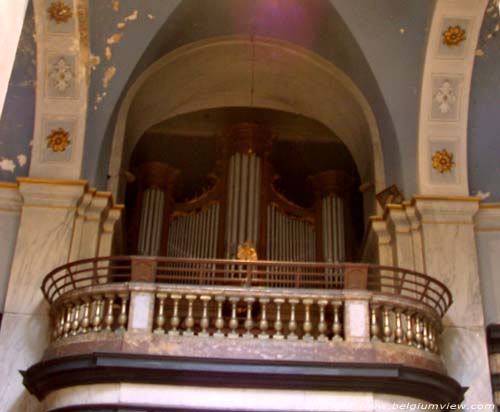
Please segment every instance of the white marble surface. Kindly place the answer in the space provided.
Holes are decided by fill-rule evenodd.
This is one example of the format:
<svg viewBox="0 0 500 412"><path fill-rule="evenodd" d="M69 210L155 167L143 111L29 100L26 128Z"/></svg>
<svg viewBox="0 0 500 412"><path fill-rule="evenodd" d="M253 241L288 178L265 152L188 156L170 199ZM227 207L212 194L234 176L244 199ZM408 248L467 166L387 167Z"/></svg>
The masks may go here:
<svg viewBox="0 0 500 412"><path fill-rule="evenodd" d="M414 266L413 246L412 237L410 230L410 221L409 221L403 206L397 205L389 205L388 226L391 232L391 236L394 247L394 265L403 268L413 270Z"/></svg>
<svg viewBox="0 0 500 412"><path fill-rule="evenodd" d="M0 273L0 312L4 310L5 301L10 274L13 255L16 241L20 215L21 201L17 187L4 187L0 186Z"/></svg>
<svg viewBox="0 0 500 412"><path fill-rule="evenodd" d="M41 412L41 406L37 399L28 393L22 384L22 377L19 371L25 370L40 360L42 354L48 343L48 315L27 315L6 313L2 321L0 332L0 410L11 412Z"/></svg>
<svg viewBox="0 0 500 412"><path fill-rule="evenodd" d="M370 340L369 323L369 316L368 301L364 300L354 301L356 300L346 300L344 303L344 337L346 341L357 342L366 342Z"/></svg>
<svg viewBox="0 0 500 412"><path fill-rule="evenodd" d="M129 319L128 330L132 331L150 331L153 325L153 320L154 302L155 298L154 294L139 292L132 292L130 302Z"/></svg>
<svg viewBox="0 0 500 412"><path fill-rule="evenodd" d="M446 326L444 331L441 336L440 341L441 355L445 363L449 375L458 381L463 387L469 387L465 395L465 401L467 404L492 402L490 375L485 332L482 327L470 328L465 328Z"/></svg>

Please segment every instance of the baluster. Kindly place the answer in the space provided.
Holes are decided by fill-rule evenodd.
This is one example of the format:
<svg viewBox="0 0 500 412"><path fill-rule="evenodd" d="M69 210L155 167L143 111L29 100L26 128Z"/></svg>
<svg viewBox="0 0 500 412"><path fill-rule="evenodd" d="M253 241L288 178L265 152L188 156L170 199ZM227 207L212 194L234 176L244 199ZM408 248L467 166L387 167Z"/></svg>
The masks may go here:
<svg viewBox="0 0 500 412"><path fill-rule="evenodd" d="M413 312L409 311L405 311L406 323L406 341L407 345L412 346L413 346L414 342L414 338L412 322Z"/></svg>
<svg viewBox="0 0 500 412"><path fill-rule="evenodd" d="M208 331L207 330L209 326L208 309L208 304L211 299L211 296L207 295L203 295L199 298L202 302L203 307L202 308L202 316L200 322L201 331L198 335L198 336L203 337L208 337L209 335Z"/></svg>
<svg viewBox="0 0 500 412"><path fill-rule="evenodd" d="M270 300L269 298L259 298L259 302L261 303L261 319L259 323L260 332L258 336L259 339L267 339L269 338L269 334L267 332L269 324L267 318L267 309L266 307Z"/></svg>
<svg viewBox="0 0 500 412"><path fill-rule="evenodd" d="M223 329L224 327L224 320L222 314L222 306L224 302L226 299L226 297L222 295L217 295L215 299L217 303L217 317L215 322L216 332L214 333L214 337L224 337Z"/></svg>
<svg viewBox="0 0 500 412"><path fill-rule="evenodd" d="M391 342L393 341L392 330L390 322L390 312L392 309L391 307L384 305L383 308L383 326L384 342Z"/></svg>
<svg viewBox="0 0 500 412"><path fill-rule="evenodd" d="M303 299L302 302L304 305L304 318L303 329L304 331L303 340L311 340L314 338L311 336L312 326L310 314L310 307L313 303L313 299L309 298L305 299Z"/></svg>
<svg viewBox="0 0 500 412"><path fill-rule="evenodd" d="M380 305L373 303L370 306L370 324L371 340L374 341L379 341L379 337L380 329L377 316L377 311Z"/></svg>
<svg viewBox="0 0 500 412"><path fill-rule="evenodd" d="M184 334L182 335L189 336L193 336L194 332L193 331L194 322L193 311L193 304L197 297L196 295L186 295L186 299L188 302L188 313L185 321L186 331L182 333Z"/></svg>
<svg viewBox="0 0 500 412"><path fill-rule="evenodd" d="M432 334L432 339L433 345L432 352L435 353L439 353L439 349L437 336L437 332L439 329L439 324L434 322L431 324Z"/></svg>
<svg viewBox="0 0 500 412"><path fill-rule="evenodd" d="M281 331L282 331L283 327L283 323L281 319L281 308L282 304L286 301L282 298L275 298L273 300L276 306L276 318L274 324L275 334L274 332L273 339L281 340L284 339L284 336Z"/></svg>
<svg viewBox="0 0 500 412"><path fill-rule="evenodd" d="M53 311L52 314L53 324L52 341L53 341L57 340L58 336L58 332L60 320L59 315L56 311Z"/></svg>
<svg viewBox="0 0 500 412"><path fill-rule="evenodd" d="M58 338L59 338L63 337L64 333L65 317L65 309L63 306L60 311L59 317L58 334Z"/></svg>
<svg viewBox="0 0 500 412"><path fill-rule="evenodd" d="M77 335L80 324L80 317L81 303L78 301L75 302L75 308L74 306L72 316L71 331L71 335L75 336L76 335Z"/></svg>
<svg viewBox="0 0 500 412"><path fill-rule="evenodd" d="M428 323L426 319L424 318L422 321L422 335L423 346L426 351L429 351L429 346L428 327Z"/></svg>
<svg viewBox="0 0 500 412"><path fill-rule="evenodd" d="M168 333L169 335L174 336L178 336L180 332L179 333L178 327L180 323L179 312L179 302L182 297L182 295L178 294L171 294L171 298L173 301L174 306L173 307L173 313L170 322L172 328L171 329Z"/></svg>
<svg viewBox="0 0 500 412"><path fill-rule="evenodd" d="M101 330L101 326L100 324L102 320L101 306L102 296L98 295L93 297L94 315L92 319L92 321L93 331L97 332Z"/></svg>
<svg viewBox="0 0 500 412"><path fill-rule="evenodd" d="M233 297L228 298L231 303L231 317L229 323L230 332L228 335L229 338L236 338L240 336L237 332L238 324L237 313L236 315L237 304L241 298L233 296Z"/></svg>
<svg viewBox="0 0 500 412"><path fill-rule="evenodd" d="M127 323L128 319L127 305L129 297L128 293L120 293L118 295L120 299L121 303L120 308L120 314L118 318L119 331L123 331L126 330Z"/></svg>
<svg viewBox="0 0 500 412"><path fill-rule="evenodd" d="M288 333L287 339L291 340L295 340L299 338L296 334L297 326L295 311L296 306L299 302L299 300L295 298L293 298L288 300L290 304L290 320L288 325L289 335Z"/></svg>
<svg viewBox="0 0 500 412"><path fill-rule="evenodd" d="M253 325L254 325L252 317L252 312L253 304L255 300L255 298L251 297L245 297L244 300L247 304L247 314L246 319L244 323L244 326L246 330L244 337L249 338L254 338L254 336L252 332Z"/></svg>
<svg viewBox="0 0 500 412"><path fill-rule="evenodd" d="M396 306L395 311L395 333L396 343L400 344L404 343L403 338L403 332L401 314L402 310Z"/></svg>
<svg viewBox="0 0 500 412"><path fill-rule="evenodd" d="M72 304L67 302L66 306L66 310L65 321L63 329L64 334L63 335L65 338L69 336L69 333L71 329L72 317Z"/></svg>
<svg viewBox="0 0 500 412"><path fill-rule="evenodd" d="M419 317L418 313L415 317L414 321L415 333L415 344L417 348L422 348L422 335L420 315Z"/></svg>
<svg viewBox="0 0 500 412"><path fill-rule="evenodd" d="M106 294L105 296L107 300L107 313L105 319L106 330L108 331L112 331L114 320L113 307L115 294Z"/></svg>
<svg viewBox="0 0 500 412"><path fill-rule="evenodd" d="M166 321L165 314L165 301L168 295L169 294L163 293L159 293L157 294L158 304L158 308L155 320L156 327L154 331L154 333L159 334L163 334L165 333L164 326Z"/></svg>
<svg viewBox="0 0 500 412"><path fill-rule="evenodd" d="M318 341L326 341L329 339L328 338L325 334L325 333L327 329L327 325L325 319L325 307L328 303L327 299L322 299L317 302L319 307L319 312L318 333L319 331Z"/></svg>
<svg viewBox="0 0 500 412"><path fill-rule="evenodd" d="M342 302L338 301L334 301L332 302L333 308L333 323L332 330L334 335L332 340L334 341L338 341L342 340L341 334L342 332L342 324L340 320L339 309L342 304Z"/></svg>
<svg viewBox="0 0 500 412"><path fill-rule="evenodd" d="M88 333L89 329L90 321L90 301L89 297L84 297L83 299L84 303L83 308L83 315L81 323L81 333L85 334Z"/></svg>

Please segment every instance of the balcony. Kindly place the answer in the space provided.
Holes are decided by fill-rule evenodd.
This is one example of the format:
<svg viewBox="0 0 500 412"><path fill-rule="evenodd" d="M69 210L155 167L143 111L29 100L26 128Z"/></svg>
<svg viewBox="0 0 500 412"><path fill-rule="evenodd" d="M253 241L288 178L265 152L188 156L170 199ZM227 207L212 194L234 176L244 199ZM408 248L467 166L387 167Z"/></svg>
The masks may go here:
<svg viewBox="0 0 500 412"><path fill-rule="evenodd" d="M133 257L121 256L77 261L56 269L46 276L41 288L50 306L52 341L42 361L23 373L26 387L41 400L52 390L74 385L122 381L151 383L209 385L268 388L371 391L417 397L432 402L461 402L464 390L447 375L439 354L439 336L442 329L441 320L453 300L445 285L426 275L403 269L365 264L344 264Z"/></svg>

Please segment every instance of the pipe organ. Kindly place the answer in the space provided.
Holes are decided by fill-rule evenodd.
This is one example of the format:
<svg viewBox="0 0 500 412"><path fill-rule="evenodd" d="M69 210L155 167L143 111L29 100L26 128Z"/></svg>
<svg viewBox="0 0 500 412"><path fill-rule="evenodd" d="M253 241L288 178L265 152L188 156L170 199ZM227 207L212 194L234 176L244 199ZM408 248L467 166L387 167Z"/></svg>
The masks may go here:
<svg viewBox="0 0 500 412"><path fill-rule="evenodd" d="M138 254L191 258L236 258L238 247L248 241L257 249L259 260L312 262L316 261L341 262L353 258L349 232L351 226L349 208L349 193L354 189L354 179L345 172L337 170L328 170L308 178L316 196L312 207L303 207L292 202L277 190L274 183L276 177L269 159L274 137L270 129L251 123L241 123L228 128L218 141L217 146L219 159L216 176L211 187L200 196L183 203L174 203L172 199L173 189L178 171L168 165L155 162L146 163L140 172L137 208L133 228L138 229L136 248Z"/></svg>

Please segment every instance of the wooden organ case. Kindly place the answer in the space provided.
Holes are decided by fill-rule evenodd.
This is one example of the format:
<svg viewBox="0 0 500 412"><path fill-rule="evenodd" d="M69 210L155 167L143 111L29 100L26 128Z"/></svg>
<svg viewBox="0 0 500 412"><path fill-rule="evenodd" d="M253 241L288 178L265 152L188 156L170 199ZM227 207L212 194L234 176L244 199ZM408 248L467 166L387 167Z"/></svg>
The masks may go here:
<svg viewBox="0 0 500 412"><path fill-rule="evenodd" d="M239 246L249 241L257 250L259 260L315 262L341 262L351 260L355 257L353 247L351 203L355 179L342 170L325 170L307 179L315 194L314 206L306 208L291 201L278 191L275 184L276 175L269 159L275 137L270 129L253 123L241 123L228 128L217 142L218 162L211 186L198 197L182 203L174 203L173 190L179 171L167 164L156 162L143 163L138 174L135 212L130 229L134 252L140 255L207 259L218 258L232 259L236 257Z"/></svg>

